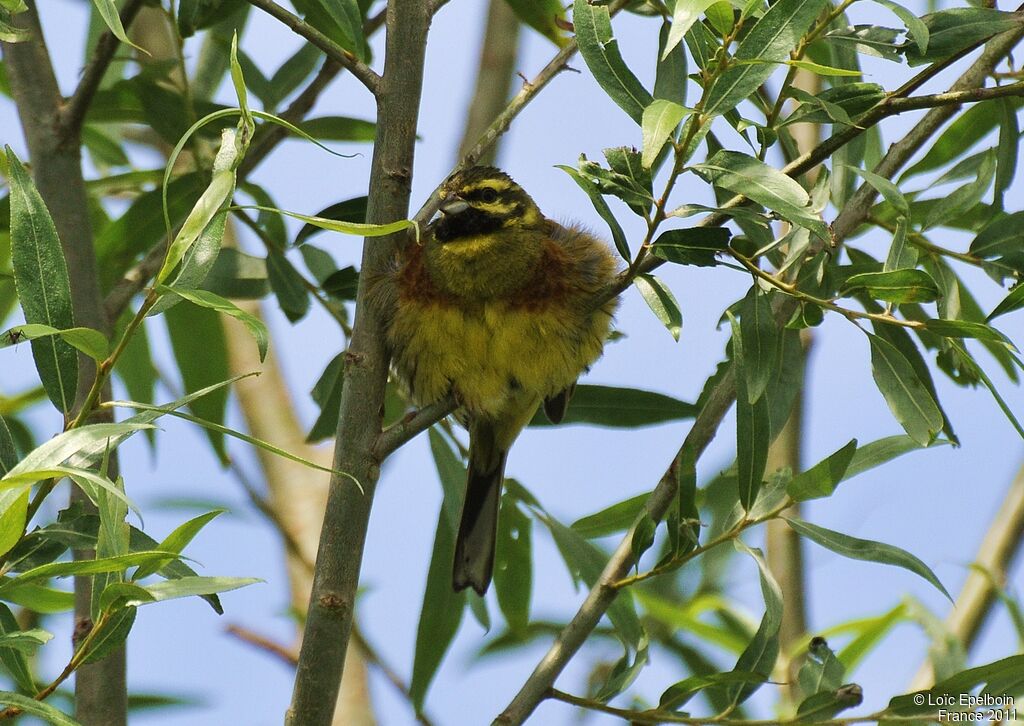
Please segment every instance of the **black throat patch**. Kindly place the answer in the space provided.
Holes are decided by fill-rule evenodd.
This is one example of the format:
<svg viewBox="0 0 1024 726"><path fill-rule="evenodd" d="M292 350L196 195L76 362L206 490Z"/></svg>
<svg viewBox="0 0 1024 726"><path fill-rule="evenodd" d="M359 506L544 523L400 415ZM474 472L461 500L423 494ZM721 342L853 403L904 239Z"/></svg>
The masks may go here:
<svg viewBox="0 0 1024 726"><path fill-rule="evenodd" d="M506 220L505 216L492 214L475 208L470 207L463 212L453 215L443 215L433 224L433 233L435 238L443 243L463 238L487 234L495 232L503 227Z"/></svg>

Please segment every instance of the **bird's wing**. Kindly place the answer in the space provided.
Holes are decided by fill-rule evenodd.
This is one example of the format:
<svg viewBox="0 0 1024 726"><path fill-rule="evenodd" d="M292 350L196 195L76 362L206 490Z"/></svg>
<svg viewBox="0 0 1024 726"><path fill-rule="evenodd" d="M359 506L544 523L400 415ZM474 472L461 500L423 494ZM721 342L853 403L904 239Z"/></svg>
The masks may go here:
<svg viewBox="0 0 1024 726"><path fill-rule="evenodd" d="M575 382L553 395L545 399L543 405L546 416L551 423L556 424L561 423L565 416L572 396L576 387Z"/></svg>

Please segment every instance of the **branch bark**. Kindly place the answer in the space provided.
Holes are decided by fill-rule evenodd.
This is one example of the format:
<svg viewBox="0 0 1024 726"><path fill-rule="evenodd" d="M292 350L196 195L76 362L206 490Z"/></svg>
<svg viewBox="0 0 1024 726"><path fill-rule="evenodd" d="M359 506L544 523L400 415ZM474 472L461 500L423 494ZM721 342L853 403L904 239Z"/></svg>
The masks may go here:
<svg viewBox="0 0 1024 726"><path fill-rule="evenodd" d="M367 304L367 281L384 269L403 235L399 234L364 244L353 334L347 354L333 468L346 474L332 476L292 700L286 720L290 726L326 726L331 719L352 626L362 556L372 501L381 466L372 449L379 433L389 361L381 323ZM418 114L422 90L423 67L430 17L428 0L390 0L386 18L387 34L384 71L378 89L378 125L369 186L367 222L382 223L407 218Z"/></svg>

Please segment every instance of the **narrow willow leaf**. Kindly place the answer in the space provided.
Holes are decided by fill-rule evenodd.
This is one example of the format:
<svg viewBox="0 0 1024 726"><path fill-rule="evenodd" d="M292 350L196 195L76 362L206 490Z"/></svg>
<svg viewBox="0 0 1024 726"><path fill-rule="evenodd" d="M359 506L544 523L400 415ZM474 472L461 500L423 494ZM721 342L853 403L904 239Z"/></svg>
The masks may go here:
<svg viewBox="0 0 1024 726"><path fill-rule="evenodd" d="M863 702L863 690L858 684L845 684L834 690L821 691L803 700L798 706L796 721L801 722L820 723L824 720L831 719L844 710L858 706Z"/></svg>
<svg viewBox="0 0 1024 726"><path fill-rule="evenodd" d="M904 454L922 449L920 444L907 435L896 435L877 440L858 448L844 474L843 481L847 480L859 474L888 462ZM939 441L932 445L942 444L947 442Z"/></svg>
<svg viewBox="0 0 1024 726"><path fill-rule="evenodd" d="M705 266L717 265L716 255L726 250L732 233L724 227L707 228L694 227L687 229L669 230L661 234L651 247L651 253L660 258L678 264Z"/></svg>
<svg viewBox="0 0 1024 726"><path fill-rule="evenodd" d="M578 385L575 389L564 417L558 425L580 423L619 428L632 428L692 418L697 414L697 406L663 394L634 388L590 385ZM554 426L540 410L531 422L530 426Z"/></svg>
<svg viewBox="0 0 1024 726"><path fill-rule="evenodd" d="M685 46L677 45L674 49L666 50L668 39L672 26L668 24L663 24L659 34L659 59L656 70L653 94L654 98L670 101L682 106L686 104L687 86L688 82L687 73L687 60Z"/></svg>
<svg viewBox="0 0 1024 726"><path fill-rule="evenodd" d="M860 71L833 67L806 60L787 60L784 64L791 66L813 73L820 76L833 77L859 77L862 75Z"/></svg>
<svg viewBox="0 0 1024 726"><path fill-rule="evenodd" d="M347 222L321 217L311 216L274 208L257 205L246 205L237 207L241 209L254 209L265 212L281 214L296 219L325 230L339 232L345 234L366 237L373 237L384 236L408 229L414 229L418 237L419 231L417 225L411 220L400 220L386 224L374 224Z"/></svg>
<svg viewBox="0 0 1024 726"><path fill-rule="evenodd" d="M748 404L754 404L762 396L772 378L777 372L780 339L771 304L771 294L762 294L758 286L754 284L740 305L740 331L743 341L743 372Z"/></svg>
<svg viewBox="0 0 1024 726"><path fill-rule="evenodd" d="M565 20L565 13L564 4L559 0L505 0L520 21L528 25L561 48L565 46L567 40L559 23Z"/></svg>
<svg viewBox="0 0 1024 726"><path fill-rule="evenodd" d="M694 165L693 169L716 186L744 196L778 213L788 221L808 229L824 241L829 242L831 238L828 229L819 216L812 213L810 206L810 197L800 184L783 173L752 157L738 152L721 150L704 163ZM790 0L781 0L773 6L773 10Z"/></svg>
<svg viewBox="0 0 1024 726"><path fill-rule="evenodd" d="M1024 246L1024 212L1016 212L1011 214L998 216L991 220L977 235L970 245L969 252L977 257L992 258L1017 252Z"/></svg>
<svg viewBox="0 0 1024 726"><path fill-rule="evenodd" d="M605 201L598 186L588 178L580 173L577 169L564 165L557 165L556 167L566 172L588 196L599 215L608 225L611 232L616 249L625 260L631 260L631 254L627 240L621 226Z"/></svg>
<svg viewBox="0 0 1024 726"><path fill-rule="evenodd" d="M236 179L234 168L238 159L239 151L236 147L236 138L234 130L224 128L220 150L214 163L214 171L210 184L204 191L169 246L164 262L156 277L157 283L164 283L197 241L212 224L216 215L222 215L234 192Z"/></svg>
<svg viewBox="0 0 1024 726"><path fill-rule="evenodd" d="M854 275L847 279L839 293L844 296L854 291L865 290L872 298L898 303L931 302L939 298L940 292L935 280L925 271L917 269L900 269L887 272L871 272Z"/></svg>
<svg viewBox="0 0 1024 726"><path fill-rule="evenodd" d="M454 555L459 503L465 486L465 470L449 446L435 430L431 429L428 436L444 494L435 534L433 552L431 557L417 631L410 689L410 697L417 711L421 710L430 684L462 621L467 599L464 592L456 593L451 586L451 565Z"/></svg>
<svg viewBox="0 0 1024 726"><path fill-rule="evenodd" d="M923 158L908 169L901 177L901 183L912 176L939 168L958 158L973 148L994 129L1000 122L999 114L993 113L991 106L986 103L978 103L968 108L956 117L931 146ZM1020 99L1008 99L1014 108L1019 108L1024 101Z"/></svg>
<svg viewBox="0 0 1024 726"><path fill-rule="evenodd" d="M1016 347L1008 337L991 326L981 323L964 320L928 319L925 323L925 329L943 337L958 338L971 338L999 343L1014 351Z"/></svg>
<svg viewBox="0 0 1024 726"><path fill-rule="evenodd" d="M797 123L822 123L835 122L852 125L854 119L873 107L885 98L885 89L875 83L852 82L824 90L820 93L810 94L797 88L787 89L787 94L801 101L801 105L785 118L783 125ZM856 169L857 167L842 163L836 170Z"/></svg>
<svg viewBox="0 0 1024 726"><path fill-rule="evenodd" d="M642 161L644 167L651 169L666 143L673 134L681 121L691 110L670 101L657 99L644 109L641 123L642 127L643 150Z"/></svg>
<svg viewBox="0 0 1024 726"><path fill-rule="evenodd" d="M690 29L707 9L718 0L677 0L673 13L672 21L664 48L661 55L662 59L667 58L669 54L682 40Z"/></svg>
<svg viewBox="0 0 1024 726"><path fill-rule="evenodd" d="M162 541L157 545L156 549L169 552L180 553L191 541L208 523L221 514L226 510L215 510L203 514L189 520L176 528ZM176 558L168 558L167 562L157 562L140 566L133 575L133 580L140 580L159 571L164 565Z"/></svg>
<svg viewBox="0 0 1024 726"><path fill-rule="evenodd" d="M986 193L994 180L996 168L995 152L991 149L982 156L975 180L955 190L930 209L926 215L922 229L925 230L935 226L952 224L959 216L975 209Z"/></svg>
<svg viewBox="0 0 1024 726"><path fill-rule="evenodd" d="M23 324L10 329L0 334L0 349L24 340L34 340L55 335L94 360L101 361L109 355L109 342L101 332L90 328L78 327L63 330L59 330L48 325L38 324Z"/></svg>
<svg viewBox="0 0 1024 726"><path fill-rule="evenodd" d="M734 685L759 684L766 682L768 676L758 673L738 671L692 676L672 685L663 692L659 700L659 709L679 709L698 693L708 689Z"/></svg>
<svg viewBox="0 0 1024 726"><path fill-rule="evenodd" d="M933 713L936 707L932 704L940 703L943 697L953 697L953 703L959 703L960 694L967 694L973 691L981 684L987 684L981 693L996 696L1003 696L1019 693L1020 674L1024 665L1024 655L1017 654L989 664L967 669L942 680L930 689L895 697L890 700L887 712L894 716L908 716ZM995 687L1005 680L1008 688L1004 690ZM950 708L951 719L957 712Z"/></svg>
<svg viewBox="0 0 1024 726"><path fill-rule="evenodd" d="M886 261L883 267L883 272L890 272L903 269L913 269L917 264L919 256L917 248L913 245L908 243L907 236L908 223L906 217L900 216L897 220L897 225Z"/></svg>
<svg viewBox="0 0 1024 726"><path fill-rule="evenodd" d="M613 36L609 11L606 6L591 5L587 0L574 0L573 19L577 43L581 54L597 82L610 98L638 124L642 122L643 111L653 100L651 95L628 68L619 51L617 41Z"/></svg>
<svg viewBox="0 0 1024 726"><path fill-rule="evenodd" d="M185 299L201 307L210 309L227 315L239 321L246 327L257 343L261 362L265 359L269 344L269 336L266 326L261 320L250 313L242 310L231 302L211 292L203 290L185 290L161 285L157 288L159 292L172 294Z"/></svg>
<svg viewBox="0 0 1024 726"><path fill-rule="evenodd" d="M241 119L247 130L246 135L250 137L254 127L254 122L249 107L245 81L241 67L238 60L238 37L237 31L232 34L231 46L229 55L230 73L241 114Z"/></svg>
<svg viewBox="0 0 1024 726"><path fill-rule="evenodd" d="M847 167L862 177L877 191L904 217L910 217L910 209L908 201L897 185L890 180L865 169L854 167Z"/></svg>
<svg viewBox="0 0 1024 726"><path fill-rule="evenodd" d="M758 567L762 593L765 604L765 612L757 631L745 650L738 658L733 671L762 674L767 678L771 673L779 652L779 631L782 621L783 603L781 589L769 570L761 551L747 546L741 540L737 539L733 543L738 551L746 553L754 560ZM738 685L730 688L730 700L737 705L745 700L756 691L760 684L756 682Z"/></svg>
<svg viewBox="0 0 1024 726"><path fill-rule="evenodd" d="M1024 306L1024 285L1018 285L990 312L985 321L989 321L999 316L1019 309Z"/></svg>
<svg viewBox="0 0 1024 726"><path fill-rule="evenodd" d="M164 315L173 353L181 376L184 390L189 393L210 387L230 377L224 328L217 312L204 306L178 305L168 309ZM228 395L227 389L212 389L208 395L190 400L189 407L195 415L205 420L220 424L225 420ZM205 433L215 453L222 464L227 465L228 458L223 435L208 428Z"/></svg>
<svg viewBox="0 0 1024 726"><path fill-rule="evenodd" d="M19 712L36 717L53 726L81 726L78 722L54 707L32 697L10 692L0 691L0 703L18 709Z"/></svg>
<svg viewBox="0 0 1024 726"><path fill-rule="evenodd" d="M1021 134L1017 114L1016 106L1007 99L999 99L995 102L999 110L1000 120L1000 127L999 138L996 150L995 196L993 201L996 208L1002 209L1005 193L1012 183L1016 175L1019 152L1019 142Z"/></svg>
<svg viewBox="0 0 1024 726"><path fill-rule="evenodd" d="M915 556L906 551L894 546L870 540L865 540L852 537L800 520L787 517L782 517L795 532L819 545L848 558L885 564L901 567L921 577L930 583L952 602L951 596L929 567Z"/></svg>
<svg viewBox="0 0 1024 726"><path fill-rule="evenodd" d="M11 242L11 259L18 295L27 323L47 325L60 330L74 328L74 320L68 271L56 229L43 200L13 150L7 145L6 152L10 186ZM49 337L32 343L33 357L47 396L60 411L67 413L73 404L78 382L78 358L74 350L62 340Z"/></svg>
<svg viewBox="0 0 1024 726"><path fill-rule="evenodd" d="M872 371L875 382L897 420L914 440L923 446L927 446L937 433L942 429L944 421L939 407L913 367L899 350L889 342L875 335L867 334L871 345Z"/></svg>
<svg viewBox="0 0 1024 726"><path fill-rule="evenodd" d="M57 562L38 566L0 583L0 596L5 596L11 590L23 585L55 577L62 577L124 571L128 568L170 556L175 556L175 554L155 551L135 552L119 556L69 562Z"/></svg>
<svg viewBox="0 0 1024 726"><path fill-rule="evenodd" d="M133 43L128 37L121 21L117 5L115 0L93 0L93 4L101 18L114 36L121 42L147 55L151 55L148 51Z"/></svg>
<svg viewBox="0 0 1024 726"><path fill-rule="evenodd" d="M499 606L511 631L525 631L529 624L533 582L532 519L520 509L511 495L506 494L502 497L501 512L499 519L494 571L494 585Z"/></svg>
<svg viewBox="0 0 1024 726"><path fill-rule="evenodd" d="M903 6L889 0L873 0L878 4L892 11L907 27L909 37L913 39L918 51L922 55L927 53L930 34L927 24Z"/></svg>
<svg viewBox="0 0 1024 726"><path fill-rule="evenodd" d="M817 464L793 478L786 486L787 493L796 501L802 501L831 496L839 482L843 480L857 450L857 440L853 438L850 442Z"/></svg>
<svg viewBox="0 0 1024 726"><path fill-rule="evenodd" d="M184 577L141 586L152 598L146 602L156 602L186 597L218 594L261 582L259 578L223 577L211 577L196 576L192 577ZM146 604L144 602L129 601L127 605Z"/></svg>
<svg viewBox="0 0 1024 726"><path fill-rule="evenodd" d="M707 92L703 112L711 116L724 114L756 91L774 72L776 63L788 60L790 53L821 11L825 4L824 0L780 0L770 6L768 10L753 26L740 43L733 61L753 61L732 66L719 76Z"/></svg>
<svg viewBox="0 0 1024 726"><path fill-rule="evenodd" d="M38 690L35 683L28 657L34 650L23 648L12 642L10 646L4 645L4 641L11 642L10 638L16 638L23 632L14 615L6 604L0 603L0 632L2 636L0 640L0 661L3 665L4 669L14 680L18 688L27 694L34 694ZM52 637L44 639L40 636L41 643L44 643Z"/></svg>
<svg viewBox="0 0 1024 726"><path fill-rule="evenodd" d="M594 514L583 517L572 524L571 528L586 539L593 539L628 530L636 520L649 497L649 493L644 493L627 499L612 505Z"/></svg>
<svg viewBox="0 0 1024 726"><path fill-rule="evenodd" d="M658 278L652 274L642 273L633 280L634 285L650 308L668 330L674 339L678 342L682 324L682 315L677 301L669 288Z"/></svg>
<svg viewBox="0 0 1024 726"><path fill-rule="evenodd" d="M154 428L150 422L124 422L120 423L98 424L89 424L61 433L38 446L24 457L4 475L4 479L17 476L27 472L49 469L59 466L73 456L81 451L98 447L101 451L106 449L108 445L112 448L124 438L139 431Z"/></svg>
<svg viewBox="0 0 1024 726"><path fill-rule="evenodd" d="M1024 428L1012 410L998 391L993 382L963 346L958 341L948 340L949 344L952 349L959 353L961 363L966 367L975 378L983 383L996 401L998 405L1020 436L1024 439Z"/></svg>
<svg viewBox="0 0 1024 726"><path fill-rule="evenodd" d="M269 283L286 317L293 323L303 318L308 312L311 304L309 291L305 287L302 277L284 254L276 251L270 251L267 256L266 261Z"/></svg>
<svg viewBox="0 0 1024 726"><path fill-rule="evenodd" d="M823 692L833 692L841 686L845 673L845 668L828 645L824 638L819 636L811 639L807 652L807 656L798 673L798 684L805 697L814 695Z"/></svg>
<svg viewBox="0 0 1024 726"><path fill-rule="evenodd" d="M367 60L367 51L363 28L363 20L359 0L302 0L296 3L296 9L304 13L313 26L322 30L333 40L363 61Z"/></svg>
<svg viewBox="0 0 1024 726"><path fill-rule="evenodd" d="M1021 27L1024 22L1017 13L1005 12L985 7L958 7L943 10L923 16L921 20L927 26L929 38L927 51L921 52L916 45L906 48L905 54L911 66L942 60L999 33Z"/></svg>
<svg viewBox="0 0 1024 726"><path fill-rule="evenodd" d="M755 504L761 487L767 463L771 427L768 396L761 396L751 405L746 388L745 356L740 325L731 314L733 357L739 369L736 376L737 422L737 478L739 501L745 511L749 511Z"/></svg>

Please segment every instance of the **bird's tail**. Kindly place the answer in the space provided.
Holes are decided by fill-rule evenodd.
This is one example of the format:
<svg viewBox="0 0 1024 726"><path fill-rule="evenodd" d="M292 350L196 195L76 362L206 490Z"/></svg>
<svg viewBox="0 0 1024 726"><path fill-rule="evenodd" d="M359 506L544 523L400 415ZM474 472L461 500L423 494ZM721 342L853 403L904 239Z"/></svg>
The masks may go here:
<svg viewBox="0 0 1024 726"><path fill-rule="evenodd" d="M507 452L496 445L494 431L489 426L473 426L469 458L467 487L455 549L452 582L455 592L471 586L480 596L485 593L491 581L495 555L500 497Z"/></svg>

